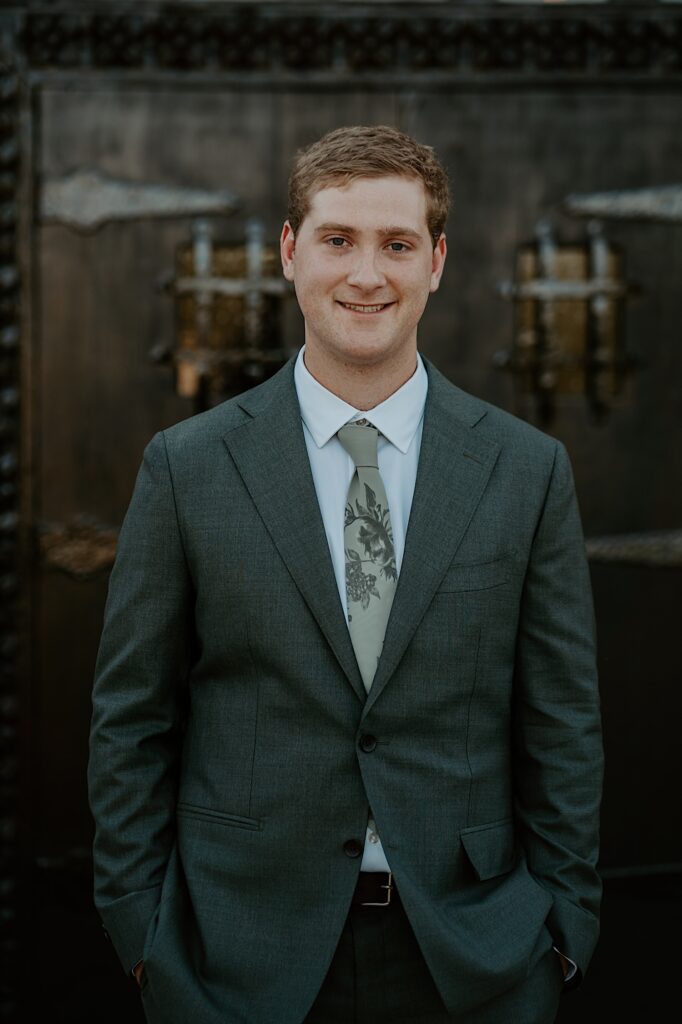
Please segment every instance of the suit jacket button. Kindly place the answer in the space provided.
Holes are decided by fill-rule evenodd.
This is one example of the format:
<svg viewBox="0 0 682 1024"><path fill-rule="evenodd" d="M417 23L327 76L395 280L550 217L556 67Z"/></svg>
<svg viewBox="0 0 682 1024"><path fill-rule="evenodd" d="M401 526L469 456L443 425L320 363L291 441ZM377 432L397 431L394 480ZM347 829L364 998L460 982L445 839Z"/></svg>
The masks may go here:
<svg viewBox="0 0 682 1024"><path fill-rule="evenodd" d="M377 745L377 741L376 737L370 734L363 734L360 738L360 746L363 751L368 753L374 751Z"/></svg>
<svg viewBox="0 0 682 1024"><path fill-rule="evenodd" d="M349 839L344 844L343 848L346 855L351 858L357 858L362 854L363 848L360 842L356 839Z"/></svg>

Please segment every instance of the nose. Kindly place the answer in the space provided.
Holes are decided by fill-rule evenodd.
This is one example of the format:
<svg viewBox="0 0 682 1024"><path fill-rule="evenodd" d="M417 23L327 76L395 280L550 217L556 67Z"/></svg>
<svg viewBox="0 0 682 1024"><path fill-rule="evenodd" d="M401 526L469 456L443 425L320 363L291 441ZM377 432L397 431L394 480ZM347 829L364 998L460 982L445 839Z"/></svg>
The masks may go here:
<svg viewBox="0 0 682 1024"><path fill-rule="evenodd" d="M355 253L352 266L349 271L347 278L348 284L366 291L371 291L383 286L386 282L385 276L381 270L378 261L380 257L373 249L363 249L358 248Z"/></svg>

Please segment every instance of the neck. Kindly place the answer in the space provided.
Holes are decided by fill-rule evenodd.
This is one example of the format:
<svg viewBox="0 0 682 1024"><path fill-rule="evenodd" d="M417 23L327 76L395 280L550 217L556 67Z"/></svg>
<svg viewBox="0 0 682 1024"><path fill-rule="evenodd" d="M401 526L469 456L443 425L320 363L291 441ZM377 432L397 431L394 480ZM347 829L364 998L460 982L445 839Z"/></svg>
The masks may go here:
<svg viewBox="0 0 682 1024"><path fill-rule="evenodd" d="M320 360L315 353L306 347L304 361L306 368L321 385L355 409L362 411L367 411L382 403L406 383L415 372L417 367L416 349L389 366L384 363L373 366L360 366L349 363L327 364L325 360Z"/></svg>

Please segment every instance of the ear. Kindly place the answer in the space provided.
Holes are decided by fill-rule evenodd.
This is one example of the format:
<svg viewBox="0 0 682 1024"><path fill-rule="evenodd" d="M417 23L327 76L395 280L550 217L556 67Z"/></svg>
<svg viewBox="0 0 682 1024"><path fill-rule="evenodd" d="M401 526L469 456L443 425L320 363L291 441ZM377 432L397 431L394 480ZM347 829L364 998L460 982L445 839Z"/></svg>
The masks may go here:
<svg viewBox="0 0 682 1024"><path fill-rule="evenodd" d="M430 286L430 293L437 291L444 268L447 252L446 237L442 232L434 248L432 258L432 266Z"/></svg>
<svg viewBox="0 0 682 1024"><path fill-rule="evenodd" d="M294 256L295 242L294 233L289 221L287 219L283 226L280 239L280 251L283 273L286 280L294 282Z"/></svg>

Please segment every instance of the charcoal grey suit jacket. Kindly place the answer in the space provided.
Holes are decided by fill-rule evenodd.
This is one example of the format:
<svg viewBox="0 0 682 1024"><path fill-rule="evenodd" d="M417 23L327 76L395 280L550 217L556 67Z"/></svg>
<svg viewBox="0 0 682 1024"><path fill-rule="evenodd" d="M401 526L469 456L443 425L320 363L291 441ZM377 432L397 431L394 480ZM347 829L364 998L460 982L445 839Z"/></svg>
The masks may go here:
<svg viewBox="0 0 682 1024"><path fill-rule="evenodd" d="M290 362L267 383L156 435L149 444L120 537L96 671L89 780L95 839L96 904L125 969L145 958L143 1001L153 1024L301 1024L321 985L349 910L370 805L407 914L446 1006L455 1015L520 984L553 942L585 970L597 939L600 884L596 868L602 755L589 578L569 462L562 446L547 435L456 388L426 360L429 383L418 472L401 573L374 684L366 697L343 615L308 460Z"/></svg>

